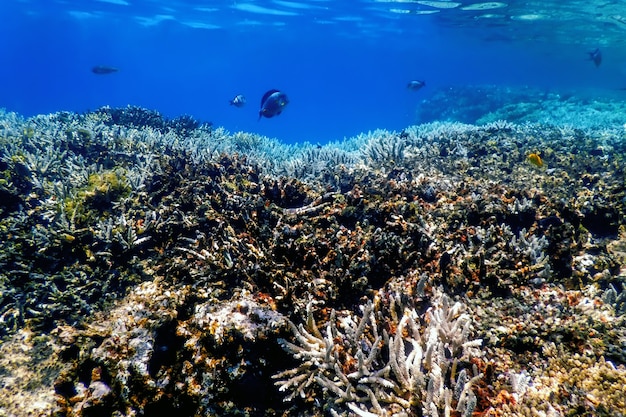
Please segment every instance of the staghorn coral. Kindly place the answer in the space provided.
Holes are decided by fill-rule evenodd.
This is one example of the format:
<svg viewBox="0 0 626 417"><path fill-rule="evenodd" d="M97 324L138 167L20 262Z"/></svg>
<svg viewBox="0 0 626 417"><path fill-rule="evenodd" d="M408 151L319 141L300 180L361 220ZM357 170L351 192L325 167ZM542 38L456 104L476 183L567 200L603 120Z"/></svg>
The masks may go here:
<svg viewBox="0 0 626 417"><path fill-rule="evenodd" d="M101 119L104 123L108 125L127 126L135 128L143 128L148 127L156 129L162 132L173 130L179 135L185 135L199 128L208 129L212 124L209 122L201 123L190 116L186 115L181 116L171 119L165 117L157 111L130 105L124 108L113 108L106 106L82 115L84 118L93 115Z"/></svg>
<svg viewBox="0 0 626 417"><path fill-rule="evenodd" d="M615 310L615 314L619 316L622 315L626 315L626 283L622 282L622 287L619 291L613 284L609 284L609 286L604 292L602 297L605 304L612 305Z"/></svg>
<svg viewBox="0 0 626 417"><path fill-rule="evenodd" d="M471 388L482 376L464 367L471 358L480 356L480 339L470 340L471 319L460 302L453 303L446 295L438 292L432 301L433 307L421 318L415 309L403 304L398 294L385 294L391 303L387 312L392 317L386 317L378 302L369 302L361 307L361 318L348 314L339 315L333 310L324 329L319 328L314 318L313 303L307 305L306 325L288 322L297 343L282 340L283 347L302 363L296 368L287 370L274 376L281 391L288 391L287 402L298 396L305 398L315 398L319 402L324 402L333 415L345 414L349 410L359 416L388 415L423 415L428 416L449 415L453 409L465 416L470 416L476 405L476 398Z"/></svg>
<svg viewBox="0 0 626 417"><path fill-rule="evenodd" d="M407 145L406 137L402 135L394 135L387 132L374 132L367 141L362 153L367 165L376 168L384 168L389 169L403 162L405 148Z"/></svg>

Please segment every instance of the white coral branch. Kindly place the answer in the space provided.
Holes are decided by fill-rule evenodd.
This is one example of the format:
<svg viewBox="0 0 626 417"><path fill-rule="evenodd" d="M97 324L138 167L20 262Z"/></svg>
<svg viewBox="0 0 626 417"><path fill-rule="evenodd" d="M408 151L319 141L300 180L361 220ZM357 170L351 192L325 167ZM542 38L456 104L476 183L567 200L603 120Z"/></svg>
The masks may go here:
<svg viewBox="0 0 626 417"><path fill-rule="evenodd" d="M452 303L448 296L438 293L433 301L433 306L423 319L428 324L425 329L420 326L420 318L415 309L402 305L399 294L389 294L391 318L385 318L371 301L361 307L361 317L342 313L339 321L334 310L323 330L319 329L313 316L312 302L308 304L305 323L298 326L289 322L296 344L281 339L280 344L300 362L299 367L274 375L279 390L291 392L284 400L288 401L297 396L316 395L315 386L323 391L324 397L331 405L332 414L343 415L347 412L362 416L410 415L415 407L421 407L423 416L449 415L454 410L470 416L477 401L471 388L483 375L467 376L468 370L462 368L456 381L452 380L460 361L480 354L479 347L483 341L469 339L472 329L471 318L464 305L459 302ZM392 335L385 328L396 328ZM339 413L335 407L346 407ZM453 375L448 380L445 375Z"/></svg>

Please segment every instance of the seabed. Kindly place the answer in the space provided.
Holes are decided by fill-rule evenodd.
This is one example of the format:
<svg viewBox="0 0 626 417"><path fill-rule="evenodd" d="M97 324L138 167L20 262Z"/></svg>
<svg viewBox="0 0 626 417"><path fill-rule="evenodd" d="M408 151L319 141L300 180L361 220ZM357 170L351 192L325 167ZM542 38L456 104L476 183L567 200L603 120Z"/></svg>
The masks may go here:
<svg viewBox="0 0 626 417"><path fill-rule="evenodd" d="M477 125L438 121L409 127L400 132L376 131L324 146L288 146L271 139L241 132L232 134L186 117L169 120L152 111L132 107L77 114L65 112L25 119L4 111L0 120L0 416L501 416L624 416L626 376L626 127L595 115L589 124L492 120Z"/></svg>

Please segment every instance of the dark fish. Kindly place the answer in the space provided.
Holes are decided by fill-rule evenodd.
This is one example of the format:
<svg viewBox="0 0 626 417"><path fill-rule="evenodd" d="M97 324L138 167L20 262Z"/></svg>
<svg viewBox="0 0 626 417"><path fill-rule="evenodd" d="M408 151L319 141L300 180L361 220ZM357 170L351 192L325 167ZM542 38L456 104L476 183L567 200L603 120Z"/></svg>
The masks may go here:
<svg viewBox="0 0 626 417"><path fill-rule="evenodd" d="M596 67L599 67L602 62L602 54L599 48L596 48L594 51L588 52L590 61L593 61Z"/></svg>
<svg viewBox="0 0 626 417"><path fill-rule="evenodd" d="M92 73L100 75L109 74L114 73L119 71L118 68L107 66L95 66L91 68Z"/></svg>
<svg viewBox="0 0 626 417"><path fill-rule="evenodd" d="M426 85L424 81L417 80L413 80L409 82L407 86L408 89L413 91L417 91L419 90Z"/></svg>
<svg viewBox="0 0 626 417"><path fill-rule="evenodd" d="M542 219L538 220L538 227L544 231L551 227L555 228L560 226L564 223L563 222L558 216L554 215L549 216Z"/></svg>
<svg viewBox="0 0 626 417"><path fill-rule="evenodd" d="M233 99L229 101L230 105L232 105L239 108L243 107L246 103L247 102L246 97L241 94L237 94Z"/></svg>
<svg viewBox="0 0 626 417"><path fill-rule="evenodd" d="M288 97L283 92L273 89L266 92L263 96L261 102L261 107L259 113L259 120L263 117L270 118L280 114L289 102Z"/></svg>

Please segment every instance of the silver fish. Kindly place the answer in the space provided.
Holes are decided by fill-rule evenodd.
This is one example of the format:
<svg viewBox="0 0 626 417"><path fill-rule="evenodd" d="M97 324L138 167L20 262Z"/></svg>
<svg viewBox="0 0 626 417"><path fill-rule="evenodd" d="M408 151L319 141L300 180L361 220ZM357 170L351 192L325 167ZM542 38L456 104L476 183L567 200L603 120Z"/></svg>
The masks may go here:
<svg viewBox="0 0 626 417"><path fill-rule="evenodd" d="M424 87L426 85L425 82L426 81L417 80L413 80L409 82L407 86L408 89L413 91L417 91Z"/></svg>
<svg viewBox="0 0 626 417"><path fill-rule="evenodd" d="M239 108L243 107L246 103L247 102L246 97L241 94L237 94L233 99L229 101L230 105L232 105Z"/></svg>

